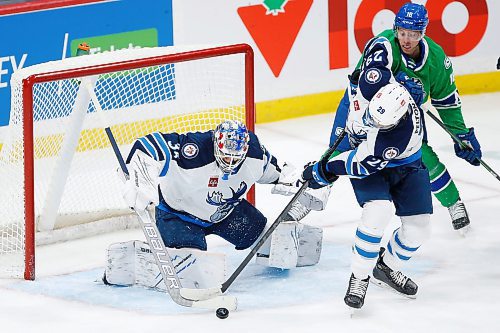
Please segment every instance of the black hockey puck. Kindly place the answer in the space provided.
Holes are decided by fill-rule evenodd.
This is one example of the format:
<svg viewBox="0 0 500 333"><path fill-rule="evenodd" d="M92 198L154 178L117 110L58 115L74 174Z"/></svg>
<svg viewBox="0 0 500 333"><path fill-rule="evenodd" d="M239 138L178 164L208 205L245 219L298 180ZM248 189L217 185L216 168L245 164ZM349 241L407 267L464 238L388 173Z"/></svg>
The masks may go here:
<svg viewBox="0 0 500 333"><path fill-rule="evenodd" d="M216 311L216 316L220 319L226 319L229 315L229 310L225 308L218 308Z"/></svg>

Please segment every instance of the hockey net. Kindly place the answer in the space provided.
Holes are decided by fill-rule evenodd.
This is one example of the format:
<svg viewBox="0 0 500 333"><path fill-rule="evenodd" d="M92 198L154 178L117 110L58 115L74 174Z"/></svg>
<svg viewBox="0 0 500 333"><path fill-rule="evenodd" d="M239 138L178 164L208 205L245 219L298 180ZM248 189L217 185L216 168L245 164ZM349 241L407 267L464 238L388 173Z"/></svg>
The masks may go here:
<svg viewBox="0 0 500 333"><path fill-rule="evenodd" d="M253 77L253 51L247 44L216 47L163 47L125 50L70 58L24 68L13 74L11 81L12 99L10 122L0 154L0 177L2 184L0 195L0 277L14 277L35 278L35 235L60 229L93 221L128 215L132 213L122 199L122 183L115 173L119 165L103 128L110 127L122 153L126 157L132 143L136 138L156 131L180 133L212 129L224 119L236 119L245 122L252 131L254 126Z"/></svg>

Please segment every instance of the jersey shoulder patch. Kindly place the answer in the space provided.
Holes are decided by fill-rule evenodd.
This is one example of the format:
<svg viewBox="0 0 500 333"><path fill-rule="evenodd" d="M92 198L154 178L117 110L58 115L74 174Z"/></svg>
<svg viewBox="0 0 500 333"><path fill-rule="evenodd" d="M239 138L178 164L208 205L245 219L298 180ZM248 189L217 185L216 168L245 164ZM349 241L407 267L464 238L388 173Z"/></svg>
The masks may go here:
<svg viewBox="0 0 500 333"><path fill-rule="evenodd" d="M375 68L371 68L367 70L365 75L366 77L366 81L370 84L375 84L379 82L382 76L382 75L379 69Z"/></svg>
<svg viewBox="0 0 500 333"><path fill-rule="evenodd" d="M397 157L400 153L399 149L396 147L388 147L386 148L385 148L382 154L382 156L384 159L385 160L391 160Z"/></svg>
<svg viewBox="0 0 500 333"><path fill-rule="evenodd" d="M176 161L180 168L187 169L198 168L213 162L215 160L213 146L212 132L195 132L173 136L172 134L164 136L172 154L172 159Z"/></svg>

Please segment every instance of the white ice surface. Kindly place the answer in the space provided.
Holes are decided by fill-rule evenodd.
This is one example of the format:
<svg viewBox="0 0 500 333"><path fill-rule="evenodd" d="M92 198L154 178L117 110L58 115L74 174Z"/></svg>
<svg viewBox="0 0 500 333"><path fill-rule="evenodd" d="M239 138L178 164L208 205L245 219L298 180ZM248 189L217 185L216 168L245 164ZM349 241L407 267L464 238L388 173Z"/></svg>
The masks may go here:
<svg viewBox="0 0 500 333"><path fill-rule="evenodd" d="M218 320L212 311L196 310L175 305L165 294L140 288L107 287L98 282L104 263L104 250L111 242L143 238L140 230L130 230L37 248L37 281L0 280L0 332L93 332L259 332L500 332L500 183L482 167L473 167L454 156L451 139L427 117L431 144L447 166L458 186L472 221L472 231L463 239L452 229L448 212L435 201L435 212L431 219L433 231L430 241L424 244L405 270L420 286L417 300L409 300L370 284L364 308L351 318L343 300L350 272L350 248L361 211L357 205L347 178L336 181L326 212L312 212L304 222L322 226L324 230L324 246L321 261L317 266L287 271L264 269L251 263L229 289L229 293L238 297L240 307L225 320ZM262 141L272 153L299 166L310 160L318 159L326 147L333 118L330 114L260 125L256 129ZM475 128L482 147L484 160L496 171L500 173L500 153L498 128L500 123L500 93L462 97L466 123ZM269 194L269 186L260 186L257 190L258 206L272 222L290 198ZM214 237L208 238L210 248L229 254L230 271L235 268L247 252L234 252L227 243ZM395 217L388 228L393 228L398 224Z"/></svg>

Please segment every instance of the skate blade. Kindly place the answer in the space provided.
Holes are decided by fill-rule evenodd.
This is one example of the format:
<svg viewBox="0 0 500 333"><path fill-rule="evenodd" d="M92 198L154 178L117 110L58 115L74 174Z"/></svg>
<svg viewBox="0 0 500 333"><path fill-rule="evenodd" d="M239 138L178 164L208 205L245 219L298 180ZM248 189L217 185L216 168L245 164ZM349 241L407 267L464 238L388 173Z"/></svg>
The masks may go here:
<svg viewBox="0 0 500 333"><path fill-rule="evenodd" d="M380 280L379 280L372 276L371 280L370 278L370 282L371 282L378 286L382 288L387 289L392 292L402 296L406 298L412 299L416 299L417 298L417 294L413 295L408 295L400 292L396 290L384 282Z"/></svg>
<svg viewBox="0 0 500 333"><path fill-rule="evenodd" d="M348 309L349 315L351 319L352 319L359 315L361 308L355 308L348 306L347 305Z"/></svg>
<svg viewBox="0 0 500 333"><path fill-rule="evenodd" d="M457 230L457 231L461 237L466 237L468 233L469 233L471 228L469 223L469 225L467 225Z"/></svg>

